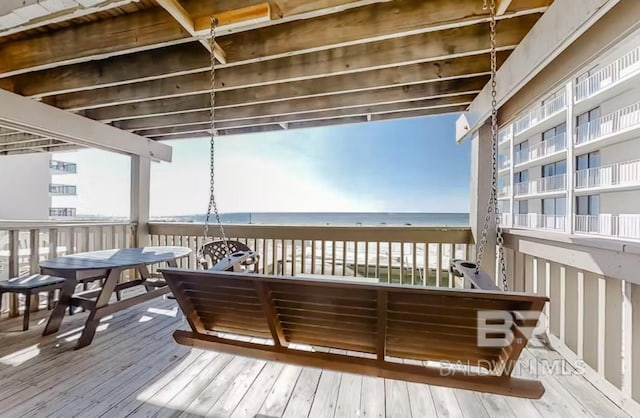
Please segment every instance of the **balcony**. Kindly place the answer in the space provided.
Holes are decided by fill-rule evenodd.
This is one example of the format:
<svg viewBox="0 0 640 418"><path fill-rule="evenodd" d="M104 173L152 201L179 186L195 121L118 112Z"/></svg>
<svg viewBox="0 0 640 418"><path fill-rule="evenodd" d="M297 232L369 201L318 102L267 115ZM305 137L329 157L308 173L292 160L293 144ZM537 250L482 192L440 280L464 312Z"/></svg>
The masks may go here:
<svg viewBox="0 0 640 418"><path fill-rule="evenodd" d="M75 217L76 215L76 209L74 208L50 208L49 211L49 216L54 218Z"/></svg>
<svg viewBox="0 0 640 418"><path fill-rule="evenodd" d="M510 124L509 125L499 130L498 137L498 142L499 146L504 146L502 145L510 144L509 143L513 136L513 126L514 125Z"/></svg>
<svg viewBox="0 0 640 418"><path fill-rule="evenodd" d="M582 170L576 171L576 191L581 189L585 192L590 192L596 190L606 190L610 189L617 190L622 190L630 188L635 188L640 186L640 160L635 160Z"/></svg>
<svg viewBox="0 0 640 418"><path fill-rule="evenodd" d="M504 158L499 158L498 163L498 172L503 172L510 169L511 161L509 158L506 158L502 157Z"/></svg>
<svg viewBox="0 0 640 418"><path fill-rule="evenodd" d="M77 187L74 185L51 184L50 184L49 187L49 193L54 196L77 196Z"/></svg>
<svg viewBox="0 0 640 418"><path fill-rule="evenodd" d="M640 240L640 214L624 214L618 215L603 214L595 216L587 215L574 215L574 232L581 234L596 235L606 237L636 240Z"/></svg>
<svg viewBox="0 0 640 418"><path fill-rule="evenodd" d="M565 231L566 221L565 215L549 215L533 213L527 214L516 214L514 217L514 221L513 226L516 227L532 229L541 229L561 232Z"/></svg>
<svg viewBox="0 0 640 418"><path fill-rule="evenodd" d="M77 174L77 164L55 160L51 160L50 165L51 175L69 174Z"/></svg>
<svg viewBox="0 0 640 418"><path fill-rule="evenodd" d="M533 411L570 409L597 416L628 416L588 379L593 375L600 376L591 367L613 376L617 370L612 362L618 353L610 337L606 346L607 363L593 363L590 356L578 362L570 348L573 334L584 330L573 323L583 313L572 309L576 292L559 290L560 276L555 276L556 266L549 269L521 265L521 269L509 267L514 273L508 283L510 291L551 292L552 300L548 326L554 349L550 350L534 338L525 351L517 373L543 381L547 392L541 400L527 400L289 365L179 346L171 340L171 333L184 326L184 317L178 313L175 301L157 298L104 319L93 344L81 352L72 350L87 313L80 313L65 319L65 328L60 336L40 337L47 310L33 313L33 319L40 320L31 333L17 335L12 330L20 319L14 318L0 322L0 338L5 342L0 349L0 376L9 388L14 387L22 394L3 399L3 411L13 416L59 414L66 415L72 410L79 414L112 416L174 414L184 413L219 416L324 416L328 407L334 416L346 416L349 410L356 416L389 416L399 408L410 412L417 404L421 408L414 416L432 416L430 408L442 408L443 413L473 416L478 407L486 408L488 417L505 416L502 409L494 410L488 405L525 405ZM382 281L410 286L423 285L424 265L428 266L428 284L459 288L459 283L448 276L446 260L453 255L467 258L471 235L468 228L376 227L329 227L228 225L228 235L245 242L263 254L260 269L265 272L281 269L287 275L312 272L368 278L379 277ZM45 259L50 255L81 251L92 245L97 249L132 245L134 225L50 224L4 226L31 235L47 230L56 241L37 251L26 251L31 255L21 262L27 270L33 256ZM183 244L196 250L203 225L150 223L151 244ZM605 336L616 335L624 326L621 321L606 321ZM600 341L585 337L582 342L589 353L605 345ZM182 267L193 268L196 264L195 254L182 261ZM574 269L567 269L566 286L572 290ZM557 329L558 317L568 321L563 333ZM114 358L126 358L126 365L114 367ZM530 263L536 260L532 257L507 258ZM598 325L584 320L585 333ZM593 283L585 276L585 289ZM587 361L586 372L578 369ZM515 233L507 233L509 244ZM44 372L32 373L34 367Z"/></svg>
<svg viewBox="0 0 640 418"><path fill-rule="evenodd" d="M634 104L581 125L577 127L575 140L576 148L580 148L580 152L586 152L601 146L601 142L606 140L608 145L630 139L634 137L638 128L640 128L640 102Z"/></svg>
<svg viewBox="0 0 640 418"><path fill-rule="evenodd" d="M540 142L525 149L516 152L514 157L516 166L523 169L527 166L535 164L542 164L552 160L566 150L566 133L562 133Z"/></svg>
<svg viewBox="0 0 640 418"><path fill-rule="evenodd" d="M531 110L523 116L514 122L514 136L520 136L525 132L535 127L539 128L540 131L558 124L559 118L553 117L561 115L566 108L566 94L562 91L558 96L550 100Z"/></svg>
<svg viewBox="0 0 640 418"><path fill-rule="evenodd" d="M594 74L576 84L576 96L575 100L579 110L588 108L590 101L589 99L597 97L600 102L619 93L624 87L624 82L640 74L640 47L635 49L598 71ZM606 97L600 97L600 95L606 92Z"/></svg>
<svg viewBox="0 0 640 418"><path fill-rule="evenodd" d="M511 188L509 185L505 185L505 186L498 188L498 198L501 199L509 198L510 196Z"/></svg>
<svg viewBox="0 0 640 418"><path fill-rule="evenodd" d="M517 197L542 195L546 195L560 193L564 193L566 190L566 174L560 174L554 176L544 177L533 181L516 183L514 186L514 195Z"/></svg>

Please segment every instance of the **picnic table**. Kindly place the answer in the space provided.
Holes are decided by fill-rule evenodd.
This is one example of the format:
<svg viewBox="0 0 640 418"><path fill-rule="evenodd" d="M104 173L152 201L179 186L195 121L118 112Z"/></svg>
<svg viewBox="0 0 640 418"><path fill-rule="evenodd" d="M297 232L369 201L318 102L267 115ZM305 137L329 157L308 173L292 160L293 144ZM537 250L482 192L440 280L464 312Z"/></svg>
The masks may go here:
<svg viewBox="0 0 640 418"><path fill-rule="evenodd" d="M66 278L57 304L51 314L42 335L48 335L58 332L67 308L77 306L87 309L89 313L81 336L75 348L78 349L91 344L101 318L143 302L170 292L164 280L152 280L147 265L165 262L172 267L177 267L177 259L187 256L192 252L188 247L153 247L118 249L73 254L40 262L41 273ZM147 293L110 303L113 294L135 286L145 286ZM77 282L89 279L105 279L101 288L75 293ZM136 269L139 273L140 278L119 283L121 273L128 269Z"/></svg>

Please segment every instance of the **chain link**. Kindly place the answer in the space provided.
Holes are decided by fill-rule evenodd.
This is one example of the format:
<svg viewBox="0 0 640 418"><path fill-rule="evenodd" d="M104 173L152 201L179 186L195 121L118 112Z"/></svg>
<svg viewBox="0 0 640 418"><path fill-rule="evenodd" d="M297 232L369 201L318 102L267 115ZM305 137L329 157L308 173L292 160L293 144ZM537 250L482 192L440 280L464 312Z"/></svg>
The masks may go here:
<svg viewBox="0 0 640 418"><path fill-rule="evenodd" d="M211 19L211 24L209 41L210 51L210 63L211 67L210 74L210 181L209 200L204 227L204 241L206 242L209 237L209 227L211 215L213 213L223 242L223 246L225 253L225 257L231 254L216 202L215 197L215 139L218 133L215 127L215 74L216 65L215 60L216 32L216 27L218 22L215 17Z"/></svg>
<svg viewBox="0 0 640 418"><path fill-rule="evenodd" d="M490 16L490 49L491 71L491 130L492 152L492 181L490 194L487 206L487 212L485 217L478 249L476 263L476 275L479 271L480 267L488 239L488 235L491 218L493 212L495 218L497 238L498 258L501 278L504 292L508 290L506 267L504 252L504 242L503 233L500 223L500 214L498 206L497 191L498 149L497 93L496 88L497 59L496 42L496 9L495 0L488 1L483 0L483 10L489 10Z"/></svg>

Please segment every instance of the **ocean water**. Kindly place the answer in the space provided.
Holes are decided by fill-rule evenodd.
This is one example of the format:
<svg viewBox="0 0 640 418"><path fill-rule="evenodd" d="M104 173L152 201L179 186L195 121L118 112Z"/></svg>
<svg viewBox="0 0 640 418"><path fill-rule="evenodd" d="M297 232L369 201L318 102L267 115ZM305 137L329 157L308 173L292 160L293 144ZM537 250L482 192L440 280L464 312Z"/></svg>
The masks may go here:
<svg viewBox="0 0 640 418"><path fill-rule="evenodd" d="M316 212L300 213L273 212L267 213L254 213L242 212L244 213L227 213L221 214L222 223L239 224L322 225L351 225L374 226L386 225L395 226L409 225L418 226L469 226L469 213L421 213L417 212L407 213L327 213ZM187 216L165 217L154 220L180 222L205 222L205 215L191 215Z"/></svg>

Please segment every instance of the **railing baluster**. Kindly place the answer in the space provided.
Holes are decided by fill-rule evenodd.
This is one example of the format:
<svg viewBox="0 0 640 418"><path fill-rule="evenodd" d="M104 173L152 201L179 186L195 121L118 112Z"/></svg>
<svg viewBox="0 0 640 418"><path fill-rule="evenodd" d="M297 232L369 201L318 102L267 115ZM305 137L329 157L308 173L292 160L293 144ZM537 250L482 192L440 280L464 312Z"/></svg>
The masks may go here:
<svg viewBox="0 0 640 418"><path fill-rule="evenodd" d="M428 279L429 280L430 273L429 262L429 256L430 244L428 243L424 243L424 251L423 258L424 256L423 264L424 262L423 273L423 283L424 287L429 285Z"/></svg>
<svg viewBox="0 0 640 418"><path fill-rule="evenodd" d="M354 277L357 277L358 275L358 249L359 243L358 241L354 241L354 269L353 267L354 274L353 272Z"/></svg>
<svg viewBox="0 0 640 418"><path fill-rule="evenodd" d="M315 274L316 272L316 244L317 244L315 240L312 240L311 243L312 244L311 249L311 260L312 258L311 265L311 274Z"/></svg>
<svg viewBox="0 0 640 418"><path fill-rule="evenodd" d="M417 245L414 241L414 243L412 243L412 259L411 280L411 284L415 286L416 282L416 276L417 252Z"/></svg>
<svg viewBox="0 0 640 418"><path fill-rule="evenodd" d="M404 284L405 261L405 253L404 249L405 245L404 242L400 242L400 273L399 275L400 279L400 284Z"/></svg>
<svg viewBox="0 0 640 418"><path fill-rule="evenodd" d="M48 233L49 237L48 242L49 240L49 251L48 258L51 259L56 258L58 253L57 248L58 250L58 238L59 232L57 228L50 228Z"/></svg>
<svg viewBox="0 0 640 418"><path fill-rule="evenodd" d="M16 277L20 275L19 266L19 240L20 230L9 230L9 263L8 268L10 277ZM14 317L18 316L18 299L17 294L11 294L9 306L9 317Z"/></svg>
<svg viewBox="0 0 640 418"><path fill-rule="evenodd" d="M280 273L277 268L277 260L276 249L277 251L276 245L276 241L273 239L271 239L271 246L272 266L272 270L273 274L275 274Z"/></svg>
<svg viewBox="0 0 640 418"><path fill-rule="evenodd" d="M442 243L438 243L437 246L437 256L436 277L436 286L439 287L441 286L442 261Z"/></svg>
<svg viewBox="0 0 640 418"><path fill-rule="evenodd" d="M306 273L306 240L302 239L301 242L301 273L304 274Z"/></svg>
<svg viewBox="0 0 640 418"><path fill-rule="evenodd" d="M387 283L391 283L392 275L392 243L390 240L388 243L388 263L387 270L388 268L387 275Z"/></svg>
<svg viewBox="0 0 640 418"><path fill-rule="evenodd" d="M365 277L369 277L369 241L367 241L363 244L365 244L365 248L364 261L365 262L364 267Z"/></svg>
<svg viewBox="0 0 640 418"><path fill-rule="evenodd" d="M342 276L346 276L346 267L347 261L346 263L347 251L347 241L341 241L342 243Z"/></svg>
<svg viewBox="0 0 640 418"><path fill-rule="evenodd" d="M296 271L296 266L297 268L296 261L297 256L296 245L296 240L292 238L291 243L291 275L295 277Z"/></svg>
<svg viewBox="0 0 640 418"><path fill-rule="evenodd" d="M376 259L375 266L375 277L379 279L380 279L380 242L376 240L375 244L376 250L375 261Z"/></svg>
<svg viewBox="0 0 640 418"><path fill-rule="evenodd" d="M287 249L286 244L284 239L280 239L281 252L281 256L282 274L285 275L287 274L287 257L286 252Z"/></svg>

